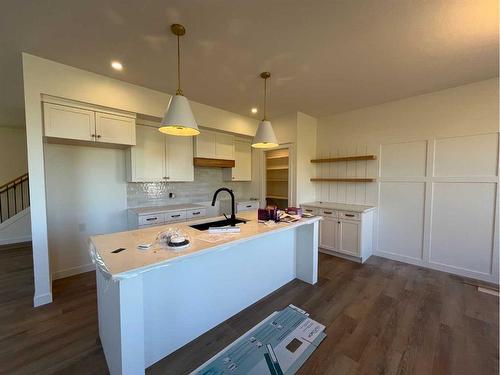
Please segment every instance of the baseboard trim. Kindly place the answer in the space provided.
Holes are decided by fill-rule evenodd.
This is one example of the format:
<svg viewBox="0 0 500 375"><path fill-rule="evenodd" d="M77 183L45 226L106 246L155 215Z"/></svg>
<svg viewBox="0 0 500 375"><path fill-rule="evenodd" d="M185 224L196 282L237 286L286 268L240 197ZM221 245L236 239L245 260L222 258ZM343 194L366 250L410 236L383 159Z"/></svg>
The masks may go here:
<svg viewBox="0 0 500 375"><path fill-rule="evenodd" d="M34 307L38 307L47 304L52 303L52 293L44 293L46 294L38 295L39 296L35 295L34 298Z"/></svg>
<svg viewBox="0 0 500 375"><path fill-rule="evenodd" d="M78 274L88 272L95 270L95 264L91 263L80 266L78 266L65 269L53 272L52 275L52 280L55 280L64 278Z"/></svg>
<svg viewBox="0 0 500 375"><path fill-rule="evenodd" d="M498 284L498 279L494 275L477 272L440 264L427 262L418 259L400 255L388 252L380 251L376 251L372 254L378 256L385 258L426 268L444 272L460 276L474 279L492 283Z"/></svg>

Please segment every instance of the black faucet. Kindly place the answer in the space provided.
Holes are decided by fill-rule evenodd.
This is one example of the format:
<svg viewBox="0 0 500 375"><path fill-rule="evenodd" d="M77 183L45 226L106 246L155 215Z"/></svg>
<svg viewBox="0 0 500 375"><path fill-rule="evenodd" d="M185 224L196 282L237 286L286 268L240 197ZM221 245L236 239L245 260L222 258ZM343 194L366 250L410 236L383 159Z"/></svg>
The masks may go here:
<svg viewBox="0 0 500 375"><path fill-rule="evenodd" d="M226 191L230 194L231 198L231 216L229 222L230 226L235 226L236 222L235 209L235 199L233 191L231 189L224 187L217 189L213 196L212 202L211 206L215 206L216 200L218 193L222 191Z"/></svg>

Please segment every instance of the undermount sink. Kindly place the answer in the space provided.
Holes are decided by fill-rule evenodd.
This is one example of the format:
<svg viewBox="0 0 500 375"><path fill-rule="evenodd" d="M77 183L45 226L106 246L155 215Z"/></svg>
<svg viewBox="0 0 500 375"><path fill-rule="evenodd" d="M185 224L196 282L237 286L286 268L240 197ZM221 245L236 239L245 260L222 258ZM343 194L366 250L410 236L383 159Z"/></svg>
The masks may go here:
<svg viewBox="0 0 500 375"><path fill-rule="evenodd" d="M201 231L207 230L211 227L221 227L225 226L230 225L231 221L230 219L222 219L224 220L220 220L209 222L208 222L197 224L190 225L190 227ZM234 220L234 224L245 223L249 220L237 218L235 219Z"/></svg>

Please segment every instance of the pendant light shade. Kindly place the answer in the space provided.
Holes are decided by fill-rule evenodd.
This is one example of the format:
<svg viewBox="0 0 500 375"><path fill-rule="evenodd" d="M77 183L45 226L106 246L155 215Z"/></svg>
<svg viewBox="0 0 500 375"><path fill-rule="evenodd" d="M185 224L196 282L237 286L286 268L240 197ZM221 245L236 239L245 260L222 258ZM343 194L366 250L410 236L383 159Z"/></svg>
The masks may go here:
<svg viewBox="0 0 500 375"><path fill-rule="evenodd" d="M271 77L269 72L264 72L260 74L260 77L264 79L264 117L259 123L257 130L252 143L252 147L256 148L263 149L271 148L279 146L272 126L271 122L266 119L266 110L267 88L267 79Z"/></svg>
<svg viewBox="0 0 500 375"><path fill-rule="evenodd" d="M271 148L276 147L279 145L278 143L270 121L262 120L259 124L255 135L252 143L252 147L257 148Z"/></svg>
<svg viewBox="0 0 500 375"><path fill-rule="evenodd" d="M175 95L170 100L169 104L162 121L159 130L160 132L171 135L184 136L194 136L200 133L196 122L188 101L187 98L182 95Z"/></svg>
<svg viewBox="0 0 500 375"><path fill-rule="evenodd" d="M186 33L184 26L177 24L172 24L171 29L172 33L177 36L177 46L178 62L177 66L178 84L176 95L171 98L161 124L159 131L166 134L177 136L194 136L200 133L188 100L182 93L180 85L180 37Z"/></svg>

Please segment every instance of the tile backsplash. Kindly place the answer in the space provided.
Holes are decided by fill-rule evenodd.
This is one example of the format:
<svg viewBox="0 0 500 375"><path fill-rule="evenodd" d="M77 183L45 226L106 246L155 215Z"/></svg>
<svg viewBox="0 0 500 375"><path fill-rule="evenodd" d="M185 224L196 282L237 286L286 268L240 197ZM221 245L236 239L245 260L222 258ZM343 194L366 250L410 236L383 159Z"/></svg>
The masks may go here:
<svg viewBox="0 0 500 375"><path fill-rule="evenodd" d="M233 190L237 199L246 199L257 196L252 190L252 182L237 182L223 181L222 168L200 168L194 167L194 182L162 182L140 183L127 183L127 199L129 208L135 207L176 204L180 203L201 202L210 201L216 189L220 187L227 187ZM169 193L173 193L176 198L169 198ZM224 195L224 198L230 198ZM223 198L222 194L219 198Z"/></svg>

